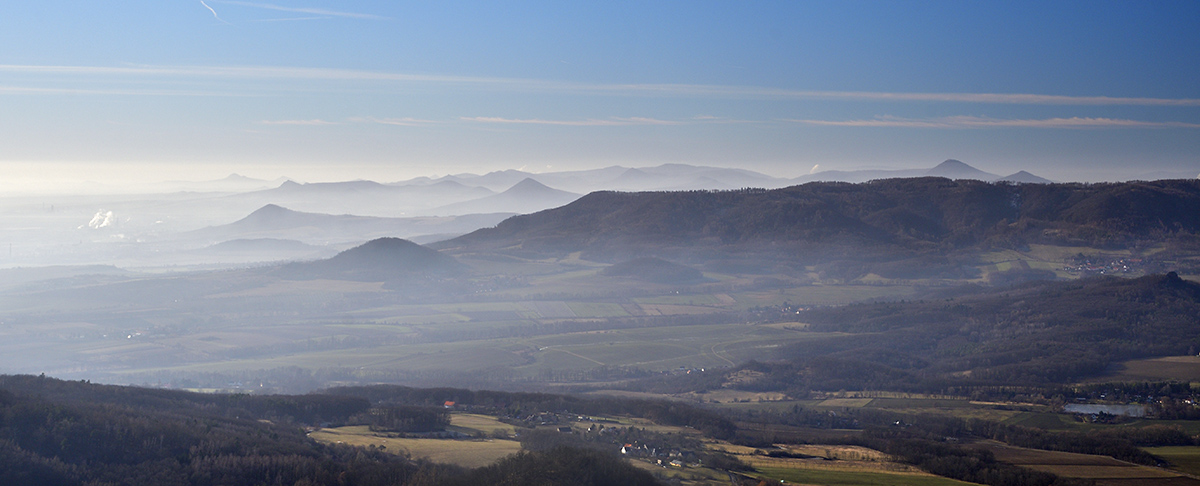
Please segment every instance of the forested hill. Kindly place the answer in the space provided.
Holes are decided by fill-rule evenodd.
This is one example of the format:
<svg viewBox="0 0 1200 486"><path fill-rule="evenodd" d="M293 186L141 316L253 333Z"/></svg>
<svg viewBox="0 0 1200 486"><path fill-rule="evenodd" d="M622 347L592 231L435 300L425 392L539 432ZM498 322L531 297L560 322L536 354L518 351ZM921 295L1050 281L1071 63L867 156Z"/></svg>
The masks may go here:
<svg viewBox="0 0 1200 486"><path fill-rule="evenodd" d="M653 476L606 452L568 448L518 454L486 467L470 470L410 459L405 455L389 454L380 449L321 444L307 437L302 426L331 422L337 426L361 419L372 404L365 398L317 394L298 396L270 395L215 395L63 381L45 377L0 375L0 484L7 486L158 485L289 486L293 485L436 486L547 484L558 485L657 484Z"/></svg>
<svg viewBox="0 0 1200 486"><path fill-rule="evenodd" d="M437 248L464 251L514 250L547 254L582 251L592 258L614 259L691 250L704 254L714 251L768 251L848 254L866 248L908 254L979 246L1018 247L1034 242L1111 248L1149 239L1194 241L1200 226L1200 180L1186 180L1093 184L1011 184L937 178L883 179L861 184L817 182L775 190L757 190L623 193L595 192L563 207L507 219L495 227L484 229L438 244Z"/></svg>

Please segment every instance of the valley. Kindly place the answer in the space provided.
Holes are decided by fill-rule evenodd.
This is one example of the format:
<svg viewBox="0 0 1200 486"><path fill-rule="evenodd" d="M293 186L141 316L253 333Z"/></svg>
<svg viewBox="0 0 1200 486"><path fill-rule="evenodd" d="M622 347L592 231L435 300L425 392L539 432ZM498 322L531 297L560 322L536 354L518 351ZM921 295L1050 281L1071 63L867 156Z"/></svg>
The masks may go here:
<svg viewBox="0 0 1200 486"><path fill-rule="evenodd" d="M1200 344L1200 250L1195 239L1200 189L1193 180L1102 185L989 183L923 177L858 184L816 183L773 190L592 193L566 205L524 215L438 216L438 228L485 227L423 246L391 235L417 220L308 213L269 205L231 223L161 237L161 246L188 236L216 241L215 262L236 251L263 256L254 264L213 263L167 270L147 259L146 266L76 265L0 269L0 368L9 374L138 386L148 393L203 393L217 396L286 397L315 392L361 396L377 411L323 421L287 419L310 428L309 440L484 471L562 446L613 453L624 445L679 442L680 457L648 452L622 455L657 479L699 485L758 480L843 484L1130 484L1151 479L1191 485L1192 437L1200 433L1200 364L1192 362ZM433 436L384 430L373 414L428 414L444 403L448 414ZM597 424L625 428L626 440L600 436ZM1146 209L1143 200L1170 201L1171 212ZM685 419L661 407L686 407Z"/></svg>

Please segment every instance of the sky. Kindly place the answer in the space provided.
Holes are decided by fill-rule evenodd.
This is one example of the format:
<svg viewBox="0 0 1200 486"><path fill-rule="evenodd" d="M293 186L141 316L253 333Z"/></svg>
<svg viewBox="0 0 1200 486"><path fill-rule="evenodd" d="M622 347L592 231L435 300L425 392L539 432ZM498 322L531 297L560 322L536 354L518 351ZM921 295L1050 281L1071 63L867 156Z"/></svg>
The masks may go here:
<svg viewBox="0 0 1200 486"><path fill-rule="evenodd" d="M1087 181L1200 176L1200 2L769 1L501 2L142 0L41 0L0 4L0 191L23 187L70 188L79 184L218 179L232 172L264 179L396 181L419 176L512 169L534 172L679 163L745 168L785 178L829 170L926 168L952 157L1001 176L1023 169L1051 179Z"/></svg>

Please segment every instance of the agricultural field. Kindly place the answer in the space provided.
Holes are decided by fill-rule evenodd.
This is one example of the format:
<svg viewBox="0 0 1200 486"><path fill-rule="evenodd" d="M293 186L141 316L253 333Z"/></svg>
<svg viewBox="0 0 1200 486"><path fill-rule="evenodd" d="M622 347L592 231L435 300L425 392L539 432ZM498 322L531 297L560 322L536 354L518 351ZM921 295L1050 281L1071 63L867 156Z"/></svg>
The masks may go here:
<svg viewBox="0 0 1200 486"><path fill-rule="evenodd" d="M1168 446L1164 447L1148 447L1143 449L1156 456L1167 460L1170 464L1169 468L1174 471L1195 476L1200 476L1200 447L1196 446Z"/></svg>
<svg viewBox="0 0 1200 486"><path fill-rule="evenodd" d="M311 433L310 437L320 442L345 444L363 447L383 447L385 451L396 453L406 453L413 457L426 458L434 462L474 468L488 465L521 449L520 443L512 440L490 439L457 440L447 439L405 438L392 438L371 432L366 426L350 426L330 429L320 429Z"/></svg>
<svg viewBox="0 0 1200 486"><path fill-rule="evenodd" d="M785 481L796 484L817 484L827 486L959 486L976 484L925 474L908 474L855 471L825 470L780 467L762 467L758 473L751 475L763 479Z"/></svg>
<svg viewBox="0 0 1200 486"><path fill-rule="evenodd" d="M1134 360L1123 362L1113 374L1100 377L1090 381L1097 382L1167 381L1190 382L1200 382L1200 356L1192 356L1172 356L1148 359Z"/></svg>
<svg viewBox="0 0 1200 486"><path fill-rule="evenodd" d="M964 398L900 397L908 394L872 392L870 397L857 396L853 393L844 394L850 396L803 400L781 399L775 396L762 394L747 396L748 400L716 400L719 406L733 408L775 410L787 410L795 407L835 410L860 408L871 409L883 409L893 412L909 414L929 414L944 415L967 419L976 418L1010 423L1019 418L1034 417L1047 422L1055 428L1068 428L1067 421L1074 423L1070 415L1051 412L1048 407L1036 405L974 402ZM706 398L710 395L721 397L716 391L701 395L678 395L673 398Z"/></svg>
<svg viewBox="0 0 1200 486"><path fill-rule="evenodd" d="M480 435L493 436L499 433L509 436L516 435L516 428L512 425L501 422L494 417L485 415L465 413L454 413L450 415L450 430L458 431L472 435Z"/></svg>
<svg viewBox="0 0 1200 486"><path fill-rule="evenodd" d="M1064 477L1094 480L1099 484L1110 484L1115 485L1156 483L1166 480L1176 484L1200 484L1200 480L1194 483L1178 482L1188 480L1195 481L1177 472L1120 461L1111 457L1023 448L992 441L976 443L975 447L991 451L999 461L1054 474Z"/></svg>

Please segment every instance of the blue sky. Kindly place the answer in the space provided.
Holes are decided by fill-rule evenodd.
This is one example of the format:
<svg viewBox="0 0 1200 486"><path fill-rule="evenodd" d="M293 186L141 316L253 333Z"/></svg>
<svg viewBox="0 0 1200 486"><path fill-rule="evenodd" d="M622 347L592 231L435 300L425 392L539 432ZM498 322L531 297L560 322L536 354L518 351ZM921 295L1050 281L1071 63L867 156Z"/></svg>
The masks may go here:
<svg viewBox="0 0 1200 486"><path fill-rule="evenodd" d="M1058 180L1098 180L1200 173L1200 2L853 2L430 2L162 0L41 0L0 5L0 167L12 182L51 184L61 180L205 179L234 172L265 178L398 180L423 175L521 168L537 171L685 163L740 167L791 178L814 170L929 167L950 157L1002 175L1023 169Z"/></svg>

